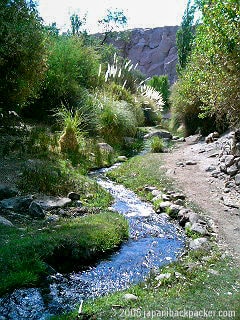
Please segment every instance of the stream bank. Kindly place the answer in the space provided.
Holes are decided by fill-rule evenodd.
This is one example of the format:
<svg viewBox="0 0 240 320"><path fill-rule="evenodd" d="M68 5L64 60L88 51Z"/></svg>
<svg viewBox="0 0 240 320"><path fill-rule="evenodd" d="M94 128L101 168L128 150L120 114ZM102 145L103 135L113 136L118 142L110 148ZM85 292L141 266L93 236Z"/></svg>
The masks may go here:
<svg viewBox="0 0 240 320"><path fill-rule="evenodd" d="M13 294L6 297L0 300L0 309L3 319L45 319L51 315L71 311L82 299L91 298L95 298L113 291L126 289L131 285L142 281L147 278L151 271L171 262L176 260L179 255L184 251L184 234L178 226L170 221L166 215L157 215L150 204L142 201L131 191L105 178L105 170L100 170L95 177L100 185L109 191L115 199L112 210L117 211L124 215L129 222L130 226L130 239L122 245L119 251L111 256L108 260L104 260L96 266L93 266L82 272L71 273L67 275L61 274L56 274L49 277L49 291L42 296L42 289L25 289L15 290Z"/></svg>

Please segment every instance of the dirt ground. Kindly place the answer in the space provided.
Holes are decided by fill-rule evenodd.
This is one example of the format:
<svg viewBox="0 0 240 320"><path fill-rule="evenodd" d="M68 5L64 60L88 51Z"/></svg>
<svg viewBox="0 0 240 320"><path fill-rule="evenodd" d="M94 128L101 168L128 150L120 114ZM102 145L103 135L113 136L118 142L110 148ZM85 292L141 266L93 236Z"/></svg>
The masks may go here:
<svg viewBox="0 0 240 320"><path fill-rule="evenodd" d="M207 144L203 141L194 142L196 137L190 137L186 142L178 143L172 151L163 155L165 164L164 164L167 174L174 179L178 186L185 194L188 200L192 201L200 207L206 215L212 218L217 228L218 240L223 249L233 256L238 264L240 263L240 197L239 190L226 188L226 181L224 177L220 178L215 178L211 176L212 170L218 165L219 143L213 143Z"/></svg>

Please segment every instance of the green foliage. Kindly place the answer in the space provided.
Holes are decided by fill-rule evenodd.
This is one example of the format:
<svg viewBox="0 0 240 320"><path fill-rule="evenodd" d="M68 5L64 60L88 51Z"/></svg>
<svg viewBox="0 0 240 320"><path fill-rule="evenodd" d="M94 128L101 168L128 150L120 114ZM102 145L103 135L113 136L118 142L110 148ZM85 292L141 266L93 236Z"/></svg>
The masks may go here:
<svg viewBox="0 0 240 320"><path fill-rule="evenodd" d="M169 108L169 103L170 89L170 85L168 80L168 76L153 76L147 83L148 85L152 87L160 93L162 97L162 99L164 103L164 108L167 109Z"/></svg>
<svg viewBox="0 0 240 320"><path fill-rule="evenodd" d="M101 106L100 107L100 113L99 117L100 127L100 132L106 142L110 144L117 144L121 145L124 141L124 137L128 136L132 137L136 134L137 128L137 122L136 118L134 114L131 110L131 108L126 102L122 101L115 101L107 97L103 97L103 98L100 102Z"/></svg>
<svg viewBox="0 0 240 320"><path fill-rule="evenodd" d="M181 24L176 36L176 40L178 51L178 61L177 70L180 75L183 69L185 69L188 60L190 56L192 50L195 37L195 30L196 26L194 26L194 21L196 10L196 5L191 5L192 0L188 0L187 7L184 13Z"/></svg>
<svg viewBox="0 0 240 320"><path fill-rule="evenodd" d="M30 97L35 97L46 70L46 56L45 33L35 7L32 1L20 0L1 0L0 5L0 93L0 108L10 110L18 109L26 103Z"/></svg>
<svg viewBox="0 0 240 320"><path fill-rule="evenodd" d="M122 241L128 237L128 225L125 218L115 213L105 212L95 215L91 215L81 218L76 218L71 220L63 219L58 222L57 233L54 223L44 228L30 228L22 230L1 226L1 243L0 254L2 258L0 261L0 272L1 276L0 293L1 295L16 288L36 286L40 281L43 275L47 275L47 267L46 263L54 264L54 260L64 262L69 261L73 269L74 263L80 267L79 260L82 265L96 260L106 252L110 252L116 248ZM53 267L60 268L59 264Z"/></svg>
<svg viewBox="0 0 240 320"><path fill-rule="evenodd" d="M82 17L81 17L77 14L72 14L70 17L71 27L71 31L69 32L73 35L80 35L82 32L81 28L86 24L86 14Z"/></svg>
<svg viewBox="0 0 240 320"><path fill-rule="evenodd" d="M84 104L83 94L86 97L86 90L90 90L98 85L98 78L97 78L99 63L99 58L94 49L90 47L85 46L81 37L75 36L70 37L64 36L56 37L51 40L51 53L48 59L48 69L46 75L46 79L43 85L43 88L39 98L30 108L29 113L31 116L35 114L39 118L44 116L46 119L46 114L51 114L56 108L60 108L62 104L73 107L80 102Z"/></svg>
<svg viewBox="0 0 240 320"><path fill-rule="evenodd" d="M223 2L218 0L212 1L197 1L202 11L202 23L197 27L196 32L195 46L187 65L173 91L171 99L173 108L173 112L178 114L175 118L180 119L184 122L188 134L194 133L198 129L204 134L214 131L216 127L219 130L223 129L229 123L233 126L239 125L240 111L239 87L240 67L240 62L239 47L240 43L239 28L239 5L234 1L230 0Z"/></svg>
<svg viewBox="0 0 240 320"><path fill-rule="evenodd" d="M159 153L163 152L164 144L162 139L156 136L152 138L151 141L150 145L151 147L151 152L155 153Z"/></svg>
<svg viewBox="0 0 240 320"><path fill-rule="evenodd" d="M116 10L112 11L108 9L107 12L106 16L98 21L99 25L101 26L103 30L104 36L101 42L101 44L104 44L108 39L108 38L112 36L115 29L116 30L117 28L118 32L121 28L124 28L127 24L127 18L123 11L121 10Z"/></svg>

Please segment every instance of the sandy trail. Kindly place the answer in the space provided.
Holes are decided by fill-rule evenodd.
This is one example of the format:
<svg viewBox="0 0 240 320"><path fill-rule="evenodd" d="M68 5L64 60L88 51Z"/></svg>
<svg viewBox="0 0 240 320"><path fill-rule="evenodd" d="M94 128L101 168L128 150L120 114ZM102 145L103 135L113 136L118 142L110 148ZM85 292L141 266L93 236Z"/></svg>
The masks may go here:
<svg viewBox="0 0 240 320"><path fill-rule="evenodd" d="M226 189L225 185L226 181L211 176L212 167L217 167L218 161L219 143L206 144L203 140L193 144L193 139L187 139L186 142L177 144L176 148L171 152L163 155L164 161L164 166L168 175L174 179L177 185L185 194L188 200L197 204L206 214L212 218L217 227L218 239L221 246L227 251L235 257L236 262L240 263L240 195L238 191L233 189ZM187 160L197 164L186 165ZM223 203L230 202L230 206ZM238 208L230 207L233 205Z"/></svg>

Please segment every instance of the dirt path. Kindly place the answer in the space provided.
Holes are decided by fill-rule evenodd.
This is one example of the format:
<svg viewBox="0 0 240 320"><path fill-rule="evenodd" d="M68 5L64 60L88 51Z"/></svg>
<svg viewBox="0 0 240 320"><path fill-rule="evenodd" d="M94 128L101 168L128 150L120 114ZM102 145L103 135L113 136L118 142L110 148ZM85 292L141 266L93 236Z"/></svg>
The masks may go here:
<svg viewBox="0 0 240 320"><path fill-rule="evenodd" d="M164 167L166 168L167 174L175 180L178 186L185 194L189 200L199 205L202 210L213 219L217 227L218 239L221 246L235 257L237 262L240 264L240 193L236 190L226 188L224 179L216 178L212 177L212 170L217 167L219 148L217 143L207 144L201 141L193 144L193 140L190 139L185 142L177 145L172 152L164 154ZM189 160L192 164L187 165Z"/></svg>

